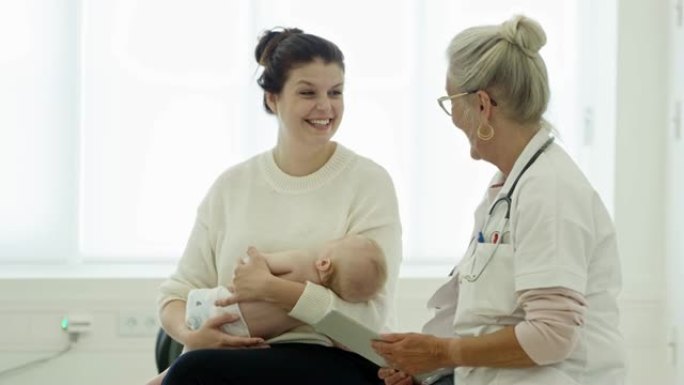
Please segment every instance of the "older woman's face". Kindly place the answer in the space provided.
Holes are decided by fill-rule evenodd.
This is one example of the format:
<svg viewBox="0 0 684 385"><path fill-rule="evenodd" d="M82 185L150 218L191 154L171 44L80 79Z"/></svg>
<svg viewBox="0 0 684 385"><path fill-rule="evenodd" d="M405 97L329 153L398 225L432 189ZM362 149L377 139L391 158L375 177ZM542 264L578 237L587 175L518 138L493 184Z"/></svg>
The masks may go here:
<svg viewBox="0 0 684 385"><path fill-rule="evenodd" d="M471 157L477 160L481 159L478 149L478 138L476 133L478 120L474 103L476 98L476 94L471 94L461 97L452 99L451 119L454 125L463 131L469 141ZM464 91L457 89L447 77L446 90L448 95L454 95Z"/></svg>

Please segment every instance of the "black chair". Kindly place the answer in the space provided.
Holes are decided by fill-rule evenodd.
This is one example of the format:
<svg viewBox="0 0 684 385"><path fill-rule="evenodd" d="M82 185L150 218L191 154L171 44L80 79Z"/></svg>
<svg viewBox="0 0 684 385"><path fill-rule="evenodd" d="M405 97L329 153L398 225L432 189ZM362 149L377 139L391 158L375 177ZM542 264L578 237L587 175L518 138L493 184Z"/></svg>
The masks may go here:
<svg viewBox="0 0 684 385"><path fill-rule="evenodd" d="M155 346L155 360L158 371L160 373L168 368L182 352L183 348L183 345L176 341L165 333L161 327L157 335Z"/></svg>

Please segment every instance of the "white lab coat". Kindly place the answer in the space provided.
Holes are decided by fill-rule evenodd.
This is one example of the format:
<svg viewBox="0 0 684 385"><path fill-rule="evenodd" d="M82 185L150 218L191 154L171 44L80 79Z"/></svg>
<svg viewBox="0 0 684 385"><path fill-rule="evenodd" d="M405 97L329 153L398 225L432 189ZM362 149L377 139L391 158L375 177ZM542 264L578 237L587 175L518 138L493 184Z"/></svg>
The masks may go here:
<svg viewBox="0 0 684 385"><path fill-rule="evenodd" d="M488 334L524 320L524 313L517 305L517 292L537 288L564 287L584 295L589 306L578 343L567 359L555 364L530 368L511 369L459 367L455 371L455 383L459 385L500 384L619 385L624 383L624 356L621 336L618 330L618 311L616 297L622 284L614 228L608 213L594 189L561 146L553 142L521 177L513 192L509 220L505 220L506 204L499 204L488 219L492 203L506 194L526 163L549 138L547 130L540 130L522 152L503 186L494 187L503 181L503 174L495 175L484 199L475 212L475 224L470 245L451 278L428 300L428 306L436 309L434 318L424 325L423 332L443 337L464 337ZM478 242L478 235L482 230L484 242ZM463 278L477 277L473 282Z"/></svg>

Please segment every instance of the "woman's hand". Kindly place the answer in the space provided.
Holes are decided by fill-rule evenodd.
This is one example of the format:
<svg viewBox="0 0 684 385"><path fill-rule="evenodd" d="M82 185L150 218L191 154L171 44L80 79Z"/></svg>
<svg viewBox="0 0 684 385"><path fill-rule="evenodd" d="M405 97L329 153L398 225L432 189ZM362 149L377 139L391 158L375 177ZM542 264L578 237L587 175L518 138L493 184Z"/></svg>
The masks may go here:
<svg viewBox="0 0 684 385"><path fill-rule="evenodd" d="M413 385L413 378L405 373L391 368L380 368L378 372L378 377L384 381L386 385Z"/></svg>
<svg viewBox="0 0 684 385"><path fill-rule="evenodd" d="M229 289L233 294L232 298L217 301L216 306L226 306L236 302L259 301L269 301L270 297L268 291L271 281L274 277L270 271L267 261L255 247L249 247L247 251L249 258L240 259L234 273L233 282Z"/></svg>
<svg viewBox="0 0 684 385"><path fill-rule="evenodd" d="M184 341L186 350L193 350L209 348L255 348L268 347L262 338L244 337L230 335L221 329L222 325L237 321L240 317L236 314L229 314L229 313L210 318L198 329L193 331L189 331Z"/></svg>
<svg viewBox="0 0 684 385"><path fill-rule="evenodd" d="M249 259L245 259L241 260L235 270L233 281L233 285L227 288L234 294L227 298L221 299L216 301L214 305L223 307L238 303L257 301L262 301L271 303L280 307L287 312L291 311L299 299L303 292L305 287L304 283L289 280L273 275L265 258L256 248L250 247L248 250Z"/></svg>
<svg viewBox="0 0 684 385"><path fill-rule="evenodd" d="M452 362L451 355L452 343L454 340L439 338L431 335L412 333L407 333L403 334L387 334L381 335L380 340L376 340L372 342L372 346L375 351L385 359L392 369L396 369L411 375L428 372L440 368L457 366Z"/></svg>

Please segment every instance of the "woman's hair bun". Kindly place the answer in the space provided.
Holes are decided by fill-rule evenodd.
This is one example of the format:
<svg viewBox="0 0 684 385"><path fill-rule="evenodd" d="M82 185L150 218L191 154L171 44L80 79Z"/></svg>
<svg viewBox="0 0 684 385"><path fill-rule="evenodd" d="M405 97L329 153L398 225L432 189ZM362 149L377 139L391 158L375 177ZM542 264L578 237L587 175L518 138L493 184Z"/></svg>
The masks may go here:
<svg viewBox="0 0 684 385"><path fill-rule="evenodd" d="M284 40L291 35L304 33L303 31L297 28L278 28L276 29L268 30L263 33L259 39L255 52L255 58L258 63L263 66L267 65L271 54L280 42Z"/></svg>
<svg viewBox="0 0 684 385"><path fill-rule="evenodd" d="M502 39L518 47L526 54L531 57L537 55L539 51L546 43L546 35L541 25L534 20L522 15L517 15L501 24L499 33Z"/></svg>

